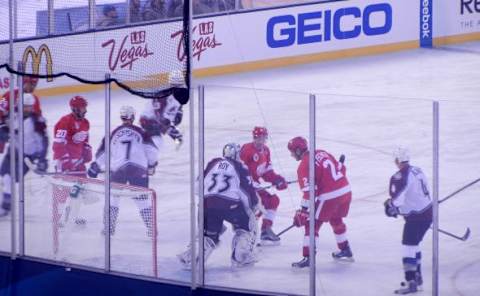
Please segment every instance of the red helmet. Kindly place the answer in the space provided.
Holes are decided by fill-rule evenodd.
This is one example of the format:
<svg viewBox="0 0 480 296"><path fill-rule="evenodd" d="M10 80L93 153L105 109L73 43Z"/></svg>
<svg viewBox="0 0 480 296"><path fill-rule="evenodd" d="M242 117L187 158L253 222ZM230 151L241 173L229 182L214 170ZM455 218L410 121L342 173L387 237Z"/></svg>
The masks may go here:
<svg viewBox="0 0 480 296"><path fill-rule="evenodd" d="M288 150L293 153L298 157L300 157L305 152L308 150L308 146L307 141L305 138L299 136L292 139L288 142Z"/></svg>
<svg viewBox="0 0 480 296"><path fill-rule="evenodd" d="M254 139L256 139L262 136L266 138L268 137L268 132L266 128L265 127L261 127L255 126L252 132L252 134Z"/></svg>
<svg viewBox="0 0 480 296"><path fill-rule="evenodd" d="M86 108L88 104L86 100L86 99L81 96L75 96L71 98L69 103L71 108Z"/></svg>

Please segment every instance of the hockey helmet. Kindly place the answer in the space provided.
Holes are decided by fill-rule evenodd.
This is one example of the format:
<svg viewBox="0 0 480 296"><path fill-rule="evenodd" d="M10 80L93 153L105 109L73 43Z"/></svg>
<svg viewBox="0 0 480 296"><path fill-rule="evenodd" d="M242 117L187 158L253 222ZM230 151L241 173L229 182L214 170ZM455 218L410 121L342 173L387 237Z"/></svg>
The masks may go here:
<svg viewBox="0 0 480 296"><path fill-rule="evenodd" d="M289 141L287 146L289 151L294 154L297 158L298 160L308 149L308 144L306 139L302 137L298 136Z"/></svg>
<svg viewBox="0 0 480 296"><path fill-rule="evenodd" d="M398 161L400 163L405 162L409 162L410 158L410 154L409 149L403 146L399 146L395 148L393 152L394 159Z"/></svg>
<svg viewBox="0 0 480 296"><path fill-rule="evenodd" d="M122 106L120 109L120 118L123 120L132 120L132 122L135 118L135 109L131 106Z"/></svg>
<svg viewBox="0 0 480 296"><path fill-rule="evenodd" d="M174 70L168 74L168 82L170 86L183 86L185 83L183 72L179 70Z"/></svg>
<svg viewBox="0 0 480 296"><path fill-rule="evenodd" d="M75 96L71 98L69 103L71 108L86 108L88 104L86 100L86 99L81 96Z"/></svg>
<svg viewBox="0 0 480 296"><path fill-rule="evenodd" d="M238 161L240 160L240 150L241 148L239 144L233 143L229 143L224 146L222 155L223 155L224 158L226 158Z"/></svg>
<svg viewBox="0 0 480 296"><path fill-rule="evenodd" d="M260 137L263 137L268 138L268 130L264 127L255 126L252 132L252 135L254 139L256 139Z"/></svg>

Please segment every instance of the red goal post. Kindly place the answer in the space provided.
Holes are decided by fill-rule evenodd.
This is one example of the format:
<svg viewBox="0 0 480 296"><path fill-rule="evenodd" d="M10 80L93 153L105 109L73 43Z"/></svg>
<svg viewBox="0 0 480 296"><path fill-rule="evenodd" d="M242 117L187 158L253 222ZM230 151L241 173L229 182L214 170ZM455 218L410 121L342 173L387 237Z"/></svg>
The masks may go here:
<svg viewBox="0 0 480 296"><path fill-rule="evenodd" d="M75 202L78 213L82 213L80 207L87 207L94 204L99 204L104 205L105 197L105 180L93 179L69 175L56 174L49 176L52 191L52 220L53 250L54 256L58 255L62 247L62 237L60 229L64 226L61 221L66 213L67 206L73 202L70 193L75 186L80 187L80 199ZM142 197L151 207L151 217L148 217L151 228L152 235L147 237L151 238L152 267L152 273L154 277L158 277L157 256L157 224L156 193L153 189L130 185L110 182L110 197L131 198ZM104 206L101 206L102 212L100 219L103 220L104 210ZM74 212L70 208L68 212Z"/></svg>

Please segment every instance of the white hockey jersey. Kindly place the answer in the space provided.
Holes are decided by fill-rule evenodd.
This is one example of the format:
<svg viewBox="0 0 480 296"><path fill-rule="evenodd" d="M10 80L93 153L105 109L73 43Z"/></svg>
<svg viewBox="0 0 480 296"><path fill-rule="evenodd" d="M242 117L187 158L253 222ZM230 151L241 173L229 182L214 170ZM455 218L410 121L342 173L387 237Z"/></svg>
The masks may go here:
<svg viewBox="0 0 480 296"><path fill-rule="evenodd" d="M43 117L39 115L31 115L24 118L24 148L24 155L29 156L35 156L43 158L45 157L47 152L48 138L46 134L46 125L45 121ZM15 146L17 150L19 146L18 125L17 112L15 115ZM8 125L8 120L6 124Z"/></svg>
<svg viewBox="0 0 480 296"><path fill-rule="evenodd" d="M259 202L257 197L247 170L238 162L223 158L215 158L207 166L204 177L204 198L207 198L211 196L216 196L233 201L240 201L245 207L251 209Z"/></svg>
<svg viewBox="0 0 480 296"><path fill-rule="evenodd" d="M420 168L408 165L404 167L391 177L390 182L390 195L392 199L393 205L399 209L399 213L407 217L412 215L420 218L421 215L425 214L426 218L431 214L431 200L428 188L427 178L426 177Z"/></svg>
<svg viewBox="0 0 480 296"><path fill-rule="evenodd" d="M181 104L172 96L174 95L169 95L167 98L155 99L150 102L148 102L144 110L141 115L141 117L155 120L162 123L165 122L169 125L175 125L175 119L177 115L181 108Z"/></svg>
<svg viewBox="0 0 480 296"><path fill-rule="evenodd" d="M115 129L111 134L110 138L111 144L111 164L111 171L115 171L121 168L127 164L132 164L145 169L149 166L154 165L157 161L158 150L152 141L150 137L148 137L140 127L128 124L123 124ZM98 150L96 156L96 161L102 170L105 168L105 141L103 138L102 144Z"/></svg>

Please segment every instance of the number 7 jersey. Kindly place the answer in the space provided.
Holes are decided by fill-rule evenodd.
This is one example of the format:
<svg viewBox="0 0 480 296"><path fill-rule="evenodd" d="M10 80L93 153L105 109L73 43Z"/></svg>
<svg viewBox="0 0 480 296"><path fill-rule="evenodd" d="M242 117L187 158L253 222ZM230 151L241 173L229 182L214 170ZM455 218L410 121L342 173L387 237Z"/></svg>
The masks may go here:
<svg viewBox="0 0 480 296"><path fill-rule="evenodd" d="M346 169L344 165L340 163L329 153L323 150L315 150L315 197L316 201L320 200L324 201L340 197L352 191L346 176ZM308 207L309 193L309 151L302 156L297 172L299 185L303 193L302 206Z"/></svg>

